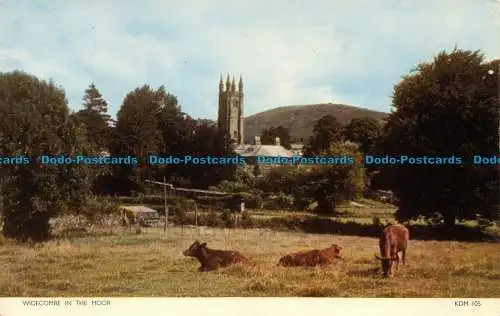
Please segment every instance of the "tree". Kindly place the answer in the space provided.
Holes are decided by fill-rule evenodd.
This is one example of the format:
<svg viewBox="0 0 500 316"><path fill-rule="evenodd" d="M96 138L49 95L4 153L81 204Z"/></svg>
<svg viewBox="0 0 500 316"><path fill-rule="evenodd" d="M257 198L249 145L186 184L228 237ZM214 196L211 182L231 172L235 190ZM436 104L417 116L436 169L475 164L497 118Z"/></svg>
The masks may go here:
<svg viewBox="0 0 500 316"><path fill-rule="evenodd" d="M107 149L110 141L109 128L110 117L107 113L107 103L102 96L93 82L85 91L85 94L83 98L83 104L84 108L76 113L75 117L86 126L87 134L88 139L100 150Z"/></svg>
<svg viewBox="0 0 500 316"><path fill-rule="evenodd" d="M498 154L498 133L499 129L498 100L498 60L487 63L479 51L474 52L455 49L450 53L442 52L435 57L432 63L422 63L411 73L395 86L392 103L395 109L388 119L380 149L390 155L396 155L446 157L462 157L465 161L461 164L386 166L383 171L390 180L389 187L394 191L400 202L397 216L402 220L415 218L420 215L427 216L436 212L441 214L447 227L453 227L458 219L472 218L476 213L492 218L498 216L499 184L498 166L492 165L474 166L472 162L472 155L482 155L488 157Z"/></svg>
<svg viewBox="0 0 500 316"><path fill-rule="evenodd" d="M289 165L274 168L256 183L261 190L278 193L280 192L294 196L296 207L301 209L305 208L314 201L318 202L315 211L320 214L334 214L336 211L336 205L345 200L351 200L355 198L363 191L364 185L364 169L361 163L361 154L356 150L350 146L340 143L334 143L330 148L320 152L321 156L351 157L352 161L340 161L336 164L327 164L307 166L303 165L299 168Z"/></svg>
<svg viewBox="0 0 500 316"><path fill-rule="evenodd" d="M352 119L350 123L346 126L344 132L345 138L349 140L359 144L362 152L366 154L373 148L376 142L382 134L382 129L380 124L374 119L370 117L365 117L361 118L356 118Z"/></svg>
<svg viewBox="0 0 500 316"><path fill-rule="evenodd" d="M131 191L139 191L143 190L142 184L140 178L148 172L150 168L146 165L146 158L149 153L157 153L163 151L164 145L161 131L159 128L162 105L168 96L163 87L153 90L149 85L144 85L128 93L125 98L121 107L117 114L117 121L114 130L113 141L111 147L111 154L117 156L123 156L130 155L135 157L140 161L140 166L131 166L125 165L113 167L113 172L120 185L120 189L121 193L127 194Z"/></svg>
<svg viewBox="0 0 500 316"><path fill-rule="evenodd" d="M70 117L64 90L51 82L42 81L31 75L20 71L0 74L0 151L7 157L18 157L23 156L31 158L29 164L7 164L2 166L1 184L4 207L3 217L4 221L3 232L4 236L21 240L43 241L50 237L49 219L72 208L78 208L84 204L90 188L88 166L71 164L42 165L37 159L43 155L87 154L89 146L84 134Z"/></svg>
<svg viewBox="0 0 500 316"><path fill-rule="evenodd" d="M162 95L162 101L158 118L158 127L162 136L162 147L161 152L168 155L186 153L188 144L193 135L197 125L201 126L205 123L197 121L182 111L177 98L173 95L165 92L164 88L160 87L160 92ZM206 125L211 125L208 121Z"/></svg>
<svg viewBox="0 0 500 316"><path fill-rule="evenodd" d="M236 155L231 146L229 136L219 131L217 127L203 124L196 127L187 145L185 154L197 157L205 157L209 156L216 157L235 157ZM237 164L215 165L201 164L196 165L182 166L184 176L189 179L194 187L206 188L215 185L224 180L232 180L236 173Z"/></svg>
<svg viewBox="0 0 500 316"><path fill-rule="evenodd" d="M363 192L365 175L364 168L361 163L362 160L361 153L355 149L345 144L339 143L334 143L330 148L319 152L323 156L348 157L353 160L342 163L329 165L317 165L313 167L309 175L304 179L303 186L307 186L318 205L315 212L322 214L335 214L337 205L342 202L348 200L353 200Z"/></svg>
<svg viewBox="0 0 500 316"><path fill-rule="evenodd" d="M324 116L317 121L316 122L313 127L313 134L310 138L308 143L305 149L305 155L312 155L317 154L323 150L329 149L334 142L338 142L342 140L343 125L338 122L337 118L330 114Z"/></svg>
<svg viewBox="0 0 500 316"><path fill-rule="evenodd" d="M284 127L280 125L281 126L275 127L270 127L263 130L261 136L261 141L263 145L275 145L276 138L280 138L280 145L287 149L291 149L291 139L289 129Z"/></svg>

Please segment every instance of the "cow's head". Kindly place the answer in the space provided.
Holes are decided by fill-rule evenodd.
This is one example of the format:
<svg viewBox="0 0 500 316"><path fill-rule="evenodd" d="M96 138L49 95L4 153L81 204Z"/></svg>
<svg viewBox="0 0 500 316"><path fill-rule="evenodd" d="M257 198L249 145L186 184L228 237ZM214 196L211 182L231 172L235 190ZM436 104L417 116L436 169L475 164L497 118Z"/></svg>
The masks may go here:
<svg viewBox="0 0 500 316"><path fill-rule="evenodd" d="M342 256L341 258L340 253L342 249L342 247L341 247L336 244L332 244L331 247L332 248L334 249L334 257L338 259L342 259Z"/></svg>
<svg viewBox="0 0 500 316"><path fill-rule="evenodd" d="M207 243L200 243L200 242L196 240L189 248L183 251L183 255L186 256L194 257L198 257L201 251L206 247Z"/></svg>
<svg viewBox="0 0 500 316"><path fill-rule="evenodd" d="M382 269L384 276L384 277L388 277L392 276L392 270L393 262L397 260L398 260L397 254L391 258L382 258L377 255L375 255L376 259L380 260L381 262Z"/></svg>

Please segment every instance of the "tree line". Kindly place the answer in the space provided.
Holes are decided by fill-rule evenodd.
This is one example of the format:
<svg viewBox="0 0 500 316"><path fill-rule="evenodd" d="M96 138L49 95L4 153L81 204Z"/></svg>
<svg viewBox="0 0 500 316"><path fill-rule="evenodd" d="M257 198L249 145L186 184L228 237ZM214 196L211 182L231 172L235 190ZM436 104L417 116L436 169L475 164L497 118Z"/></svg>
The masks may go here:
<svg viewBox="0 0 500 316"><path fill-rule="evenodd" d="M143 178L159 179L185 179L183 186L206 188L216 186L235 191L279 193L290 196L295 207L305 209L314 204L314 212L334 214L336 205L343 200L355 198L365 191L366 187L392 190L398 199L397 219L406 220L422 216L426 217L441 216L443 223L450 227L458 220L470 218L479 214L490 219L499 219L499 170L497 165L479 167L471 165L447 166L365 166L359 165L312 166L305 168L279 167L262 176L258 169L250 172L234 166L189 165L150 166L143 160L138 166L41 165L36 163L28 165L2 165L0 187L3 200L3 234L7 237L40 241L50 237L49 219L63 213L83 211L93 196L118 195L131 195L145 192ZM43 81L30 74L17 70L0 74L0 150L4 156L28 154L32 156L66 154L98 155L105 151L114 156L132 155L145 158L147 154L168 155L175 154L235 156L228 136L220 132L212 122L193 118L183 112L176 96L166 91L164 86L154 88L146 84L126 94L114 122L107 112L109 106L95 84L90 84L83 97L83 110L70 112L64 89L51 81ZM383 126L371 118L354 119L344 127L334 116L328 115L315 122L312 135L306 144L304 156L323 154L352 156L359 161L365 153L399 155L430 156L461 155L466 157L473 154L498 155L499 147L498 80L499 60L487 61L480 52L455 49L451 52L440 52L432 61L420 64L394 87L391 113ZM278 136L285 147L290 148L290 137L286 128L279 126L262 131L263 144L268 144ZM358 144L353 148L345 140Z"/></svg>

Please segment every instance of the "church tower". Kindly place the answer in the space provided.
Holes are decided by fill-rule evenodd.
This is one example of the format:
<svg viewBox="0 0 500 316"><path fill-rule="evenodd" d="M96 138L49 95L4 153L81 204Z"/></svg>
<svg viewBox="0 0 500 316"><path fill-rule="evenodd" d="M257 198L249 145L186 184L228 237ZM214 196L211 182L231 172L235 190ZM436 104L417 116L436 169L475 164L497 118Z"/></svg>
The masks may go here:
<svg viewBox="0 0 500 316"><path fill-rule="evenodd" d="M232 83L228 74L224 88L223 78L221 74L219 85L219 98L218 121L218 128L228 134L233 143L240 145L244 143L243 99L244 95L243 90L243 83L241 75L239 80L238 89L236 89L235 80L233 76Z"/></svg>

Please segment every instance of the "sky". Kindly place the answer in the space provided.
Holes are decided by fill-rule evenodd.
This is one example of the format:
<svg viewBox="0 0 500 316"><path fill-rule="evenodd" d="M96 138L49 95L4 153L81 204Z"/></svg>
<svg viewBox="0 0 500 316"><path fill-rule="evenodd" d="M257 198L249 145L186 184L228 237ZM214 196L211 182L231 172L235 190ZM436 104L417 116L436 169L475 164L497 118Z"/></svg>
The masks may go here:
<svg viewBox="0 0 500 316"><path fill-rule="evenodd" d="M93 81L109 104L109 113L114 117L127 93L146 83L154 88L164 85L167 91L177 96L184 112L196 118L216 119L220 75L243 76L245 96L244 116L286 105L325 103L341 103L389 113L393 87L419 63L429 61L442 50L451 51L456 46L462 49L481 50L487 59L500 58L500 0L282 0L259 0L247 1L225 0L85 0L53 0L49 1L23 0L0 0L0 73L20 69L43 79L52 79L65 89L70 109L81 110L84 91Z"/></svg>

